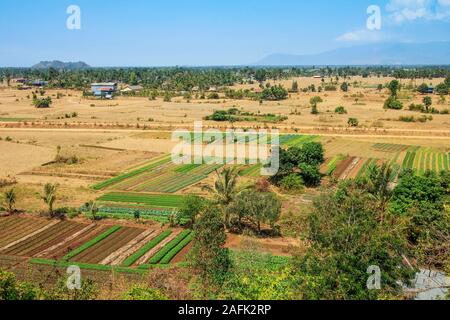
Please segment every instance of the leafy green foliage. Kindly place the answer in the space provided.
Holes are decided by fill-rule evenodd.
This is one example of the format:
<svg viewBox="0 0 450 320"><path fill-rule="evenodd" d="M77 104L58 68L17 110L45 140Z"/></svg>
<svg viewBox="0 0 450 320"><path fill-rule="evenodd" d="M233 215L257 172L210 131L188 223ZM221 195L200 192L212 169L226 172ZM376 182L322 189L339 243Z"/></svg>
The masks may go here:
<svg viewBox="0 0 450 320"><path fill-rule="evenodd" d="M259 192L251 190L245 190L237 195L236 199L233 201L227 209L231 214L237 218L238 225L241 226L242 219L245 219L254 224L258 232L261 233L261 223L266 223L270 225L273 230L275 224L278 220L281 212L281 201L277 198L275 194L268 192Z"/></svg>
<svg viewBox="0 0 450 320"><path fill-rule="evenodd" d="M221 210L214 206L209 206L198 220L194 226L194 231L195 235L193 241L193 246L190 257L191 267L199 277L204 288L214 289L213 287L221 286L226 277L229 268L231 263L228 249L224 248L226 238L225 227L221 215Z"/></svg>
<svg viewBox="0 0 450 320"><path fill-rule="evenodd" d="M374 299L401 294L401 289L397 281L402 280L406 284L413 275L413 271L403 265L402 253L407 253L407 243L403 236L401 219L391 216L383 218L384 214L377 202L367 190L350 181L340 185L337 191L323 194L314 203L314 207L309 219L309 228L307 236L312 245L305 254L296 258L293 265L294 276L297 280L294 289L294 297L300 299ZM367 290L366 284L368 279L367 268L373 265L379 266L382 271L382 290Z"/></svg>
<svg viewBox="0 0 450 320"><path fill-rule="evenodd" d="M147 286L139 285L133 285L130 289L125 292L122 297L124 300L141 301L150 301L163 300L167 300L167 297L157 289L152 288Z"/></svg>
<svg viewBox="0 0 450 320"><path fill-rule="evenodd" d="M280 150L280 167L278 173L271 178L272 182L278 185L280 185L281 180L290 175L299 175L307 186L316 186L320 184L321 176L319 169L321 164L324 162L324 151L321 143L314 142L304 143L301 147L292 147L286 150Z"/></svg>

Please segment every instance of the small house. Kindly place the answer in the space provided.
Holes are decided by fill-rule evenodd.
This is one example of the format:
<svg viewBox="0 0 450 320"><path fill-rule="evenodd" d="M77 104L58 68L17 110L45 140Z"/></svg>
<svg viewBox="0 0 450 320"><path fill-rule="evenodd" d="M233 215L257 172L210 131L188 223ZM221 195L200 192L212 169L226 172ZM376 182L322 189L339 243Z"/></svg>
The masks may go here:
<svg viewBox="0 0 450 320"><path fill-rule="evenodd" d="M434 87L428 87L426 91L427 94L433 94L434 92Z"/></svg>
<svg viewBox="0 0 450 320"><path fill-rule="evenodd" d="M47 85L48 83L47 81L39 80L34 80L36 81L32 81L31 84L32 86L37 87L43 87Z"/></svg>
<svg viewBox="0 0 450 320"><path fill-rule="evenodd" d="M108 99L112 99L114 93L117 92L117 83L109 82L107 83L95 83L91 84L91 91L95 97L103 97Z"/></svg>

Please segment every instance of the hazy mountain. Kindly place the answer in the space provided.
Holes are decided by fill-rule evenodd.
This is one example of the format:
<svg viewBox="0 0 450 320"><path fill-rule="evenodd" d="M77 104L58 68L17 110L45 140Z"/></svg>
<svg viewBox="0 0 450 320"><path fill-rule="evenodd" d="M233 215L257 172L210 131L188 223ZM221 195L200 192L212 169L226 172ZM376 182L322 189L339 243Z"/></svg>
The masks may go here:
<svg viewBox="0 0 450 320"><path fill-rule="evenodd" d="M256 65L266 66L309 65L439 65L450 64L450 42L432 42L428 43L390 43L363 45L359 46L341 48L313 55L302 55L274 54L267 57L256 63Z"/></svg>
<svg viewBox="0 0 450 320"><path fill-rule="evenodd" d="M90 68L90 66L84 62L63 62L55 60L56 61L42 61L35 65L30 68L37 69L45 69L52 68L60 70L63 69L69 70Z"/></svg>

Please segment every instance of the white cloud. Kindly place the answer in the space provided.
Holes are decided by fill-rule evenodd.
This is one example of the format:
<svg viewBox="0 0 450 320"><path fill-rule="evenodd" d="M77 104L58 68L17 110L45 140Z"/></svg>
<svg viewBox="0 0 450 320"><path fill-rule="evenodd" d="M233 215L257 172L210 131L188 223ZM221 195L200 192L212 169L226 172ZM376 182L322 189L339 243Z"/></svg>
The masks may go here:
<svg viewBox="0 0 450 320"><path fill-rule="evenodd" d="M379 42L387 39L387 38L382 32L378 31L374 31L366 29L359 29L361 30L357 30L345 33L340 36L336 38L336 41L343 42Z"/></svg>
<svg viewBox="0 0 450 320"><path fill-rule="evenodd" d="M396 24L401 24L405 22L412 22L418 20L445 20L450 18L450 0L390 0L386 7L386 11L389 13L388 20Z"/></svg>

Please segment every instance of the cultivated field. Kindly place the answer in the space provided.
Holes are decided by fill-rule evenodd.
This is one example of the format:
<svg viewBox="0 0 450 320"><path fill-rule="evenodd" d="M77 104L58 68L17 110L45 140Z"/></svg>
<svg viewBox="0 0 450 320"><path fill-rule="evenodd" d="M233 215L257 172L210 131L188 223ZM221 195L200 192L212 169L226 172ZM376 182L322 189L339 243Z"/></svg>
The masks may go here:
<svg viewBox="0 0 450 320"><path fill-rule="evenodd" d="M115 267L124 272L136 272L137 267L144 270L154 265L169 265L175 258L177 262L185 261L183 258L186 252L182 250L191 242L193 234L190 230L175 229L160 227L138 227L134 226L99 224L70 221L50 220L39 218L11 216L0 218L0 255L29 258L31 263L52 265L56 264L77 264L86 269L101 270L111 270Z"/></svg>

